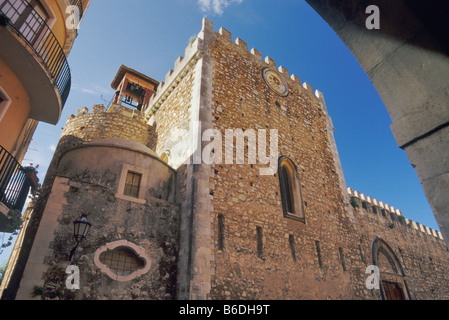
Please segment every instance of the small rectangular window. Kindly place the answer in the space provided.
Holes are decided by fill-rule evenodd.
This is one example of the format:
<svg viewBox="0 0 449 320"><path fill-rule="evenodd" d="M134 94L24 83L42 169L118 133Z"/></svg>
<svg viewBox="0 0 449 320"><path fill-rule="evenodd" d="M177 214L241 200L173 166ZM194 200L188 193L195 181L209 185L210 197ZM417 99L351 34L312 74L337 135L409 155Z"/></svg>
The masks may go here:
<svg viewBox="0 0 449 320"><path fill-rule="evenodd" d="M359 247L359 251L361 259L362 262L366 263L366 259L363 252L361 245L357 246Z"/></svg>
<svg viewBox="0 0 449 320"><path fill-rule="evenodd" d="M129 196L136 198L140 197L139 196L140 187L142 175L129 171L126 178L124 191L124 195Z"/></svg>

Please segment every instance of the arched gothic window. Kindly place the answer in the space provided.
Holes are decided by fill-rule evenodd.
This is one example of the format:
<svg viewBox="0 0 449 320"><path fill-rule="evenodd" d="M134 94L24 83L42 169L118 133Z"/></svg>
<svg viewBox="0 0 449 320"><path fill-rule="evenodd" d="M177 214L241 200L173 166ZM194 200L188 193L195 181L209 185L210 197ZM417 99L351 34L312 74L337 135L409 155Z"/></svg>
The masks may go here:
<svg viewBox="0 0 449 320"><path fill-rule="evenodd" d="M304 220L305 218L304 210L299 180L297 170L295 165L289 158L285 157L281 157L279 160L279 166L278 171L280 183L281 194L284 216L300 220Z"/></svg>

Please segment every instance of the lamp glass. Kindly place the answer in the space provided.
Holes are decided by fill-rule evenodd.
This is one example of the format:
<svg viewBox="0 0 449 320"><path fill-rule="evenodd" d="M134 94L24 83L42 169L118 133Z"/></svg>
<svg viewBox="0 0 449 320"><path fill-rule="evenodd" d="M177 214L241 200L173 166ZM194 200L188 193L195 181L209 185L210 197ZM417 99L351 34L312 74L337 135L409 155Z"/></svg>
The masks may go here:
<svg viewBox="0 0 449 320"><path fill-rule="evenodd" d="M87 220L87 216L83 215L80 219L74 222L74 235L77 242L79 242L86 238L87 235L89 231L91 225Z"/></svg>

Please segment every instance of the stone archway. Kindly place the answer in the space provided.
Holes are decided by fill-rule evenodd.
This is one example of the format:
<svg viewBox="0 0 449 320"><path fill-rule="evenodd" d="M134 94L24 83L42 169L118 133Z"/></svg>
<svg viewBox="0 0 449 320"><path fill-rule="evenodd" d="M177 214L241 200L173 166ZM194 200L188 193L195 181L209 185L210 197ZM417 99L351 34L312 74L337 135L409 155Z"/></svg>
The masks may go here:
<svg viewBox="0 0 449 320"><path fill-rule="evenodd" d="M399 147L405 151L420 181L447 245L449 245L449 164L449 100L449 43L446 39L449 28L449 2L445 0L397 0L393 1L371 0L306 0L309 4L331 27L354 55L372 82L383 101L392 119L391 129ZM368 29L366 23L369 16L366 9L371 5L378 6L380 14L380 29Z"/></svg>
<svg viewBox="0 0 449 320"><path fill-rule="evenodd" d="M379 268L380 276L379 283L380 281L380 295L383 300L410 300L410 295L409 293L405 274L401 264L396 255L389 245L383 240L379 238L376 238L373 243L372 250L372 263Z"/></svg>

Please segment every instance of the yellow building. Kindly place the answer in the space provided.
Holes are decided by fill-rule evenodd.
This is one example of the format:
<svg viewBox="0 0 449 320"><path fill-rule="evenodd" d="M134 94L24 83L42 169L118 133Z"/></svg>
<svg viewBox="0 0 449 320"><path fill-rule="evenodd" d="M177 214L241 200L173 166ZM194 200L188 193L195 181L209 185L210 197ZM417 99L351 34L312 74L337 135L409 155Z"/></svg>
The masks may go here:
<svg viewBox="0 0 449 320"><path fill-rule="evenodd" d="M0 232L8 221L6 217L10 209L22 209L22 203L29 187L24 171L20 164L24 156L39 121L51 124L57 124L70 91L71 83L70 68L66 59L73 45L80 22L91 0L0 0Z"/></svg>

